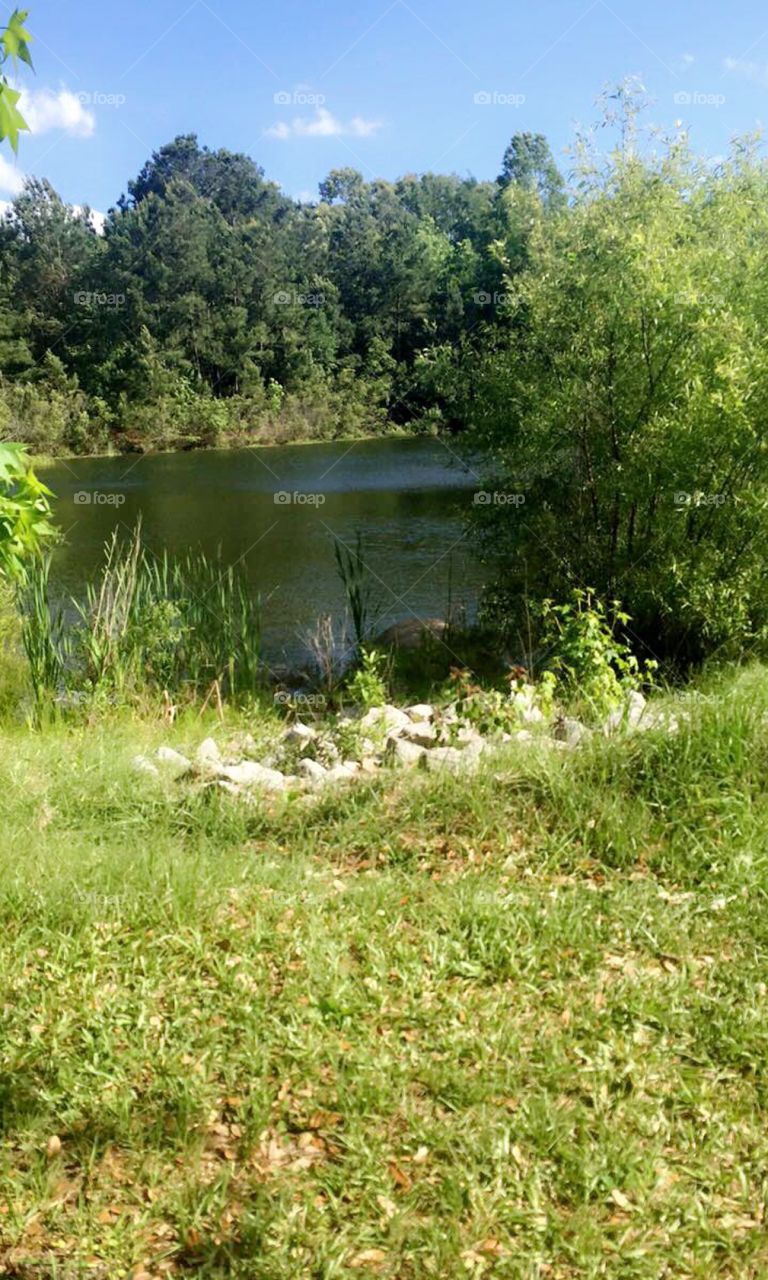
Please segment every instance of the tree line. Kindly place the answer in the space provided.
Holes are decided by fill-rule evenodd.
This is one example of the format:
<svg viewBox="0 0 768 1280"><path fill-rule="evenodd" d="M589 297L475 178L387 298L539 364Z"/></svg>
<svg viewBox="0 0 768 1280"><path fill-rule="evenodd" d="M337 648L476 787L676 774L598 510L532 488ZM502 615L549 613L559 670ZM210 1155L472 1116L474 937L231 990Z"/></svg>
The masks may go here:
<svg viewBox="0 0 768 1280"><path fill-rule="evenodd" d="M492 346L511 324L504 283L511 259L524 261L529 220L515 193L528 190L552 210L564 204L563 181L541 134L515 134L494 182L431 173L368 182L353 168L334 169L320 185L316 202L293 201L247 155L202 147L194 135L180 136L154 153L108 215L100 235L88 214L65 204L46 180L30 179L0 223L0 429L3 435L49 452L207 445L230 439L324 437L391 429L454 429L461 425L448 392L443 356L468 342L473 349Z"/></svg>

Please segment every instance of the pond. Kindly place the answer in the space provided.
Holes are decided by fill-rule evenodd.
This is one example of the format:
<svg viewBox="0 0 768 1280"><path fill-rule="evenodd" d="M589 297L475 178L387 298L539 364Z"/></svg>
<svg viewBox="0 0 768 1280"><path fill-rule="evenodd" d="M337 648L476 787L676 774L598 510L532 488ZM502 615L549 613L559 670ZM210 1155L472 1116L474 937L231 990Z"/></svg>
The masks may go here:
<svg viewBox="0 0 768 1280"><path fill-rule="evenodd" d="M363 539L363 554L375 590L376 612L382 628L398 620L474 613L483 574L472 554L467 525L475 491L483 487L476 463L460 459L452 445L433 438L390 438L375 440L60 461L40 472L56 495L55 514L67 540L55 553L53 575L56 586L76 595L97 574L104 543L116 526L127 533L141 515L145 542L154 553L200 547L213 554L220 545L225 561L241 563L253 590L262 600L264 656L272 665L295 664L306 655L306 637L320 615L331 615L341 626L346 603L334 560L334 538L352 547L359 530Z"/></svg>

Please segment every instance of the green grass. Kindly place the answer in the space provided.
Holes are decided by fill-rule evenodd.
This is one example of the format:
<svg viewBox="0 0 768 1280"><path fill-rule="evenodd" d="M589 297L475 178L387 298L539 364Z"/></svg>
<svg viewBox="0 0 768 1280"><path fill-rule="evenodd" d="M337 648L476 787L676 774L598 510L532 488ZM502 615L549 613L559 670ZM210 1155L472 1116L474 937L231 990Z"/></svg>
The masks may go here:
<svg viewBox="0 0 768 1280"><path fill-rule="evenodd" d="M768 672L755 667L685 701L692 720L675 739L648 734L624 743L599 741L578 754L506 752L468 781L419 776L359 785L310 802L275 796L250 807L194 786L136 777L129 760L161 741L191 749L212 726L187 717L173 729L116 718L86 730L4 731L0 759L0 969L3 1006L0 1173L0 1274L26 1278L188 1275L273 1280L354 1276L547 1278L594 1277L760 1277L768 1274L765 1204L768 1161Z"/></svg>

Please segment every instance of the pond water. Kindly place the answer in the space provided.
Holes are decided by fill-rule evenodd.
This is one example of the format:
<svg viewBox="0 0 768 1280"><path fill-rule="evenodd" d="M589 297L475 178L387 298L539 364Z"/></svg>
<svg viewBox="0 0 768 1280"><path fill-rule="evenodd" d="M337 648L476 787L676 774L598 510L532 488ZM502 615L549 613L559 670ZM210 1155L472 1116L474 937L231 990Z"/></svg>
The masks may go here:
<svg viewBox="0 0 768 1280"><path fill-rule="evenodd" d="M225 561L242 563L252 590L262 598L264 656L269 663L291 665L305 657L307 635L320 615L331 615L341 626L346 605L334 558L334 537L353 547L358 529L363 536L363 555L374 585L381 628L397 620L474 613L483 574L472 554L467 528L474 492L483 487L476 463L460 459L452 447L432 438L380 440L70 460L47 467L40 473L56 495L55 513L67 540L55 553L53 576L56 586L77 595L97 573L105 541L116 526L127 533L141 515L145 541L152 552L200 547L213 554L220 545Z"/></svg>

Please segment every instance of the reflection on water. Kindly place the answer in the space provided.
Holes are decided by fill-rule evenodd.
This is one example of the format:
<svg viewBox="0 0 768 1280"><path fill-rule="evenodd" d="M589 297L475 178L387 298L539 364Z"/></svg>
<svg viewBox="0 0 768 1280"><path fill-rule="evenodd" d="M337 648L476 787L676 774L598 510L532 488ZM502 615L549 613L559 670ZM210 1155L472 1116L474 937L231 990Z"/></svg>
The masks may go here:
<svg viewBox="0 0 768 1280"><path fill-rule="evenodd" d="M67 461L45 469L43 477L56 494L55 513L67 537L55 554L54 581L74 594L97 572L104 542L116 526L128 530L141 515L146 544L155 552L199 546L213 554L220 545L225 560L242 562L253 589L263 600L265 654L270 662L295 661L303 654L305 637L319 615L344 616L344 594L336 572L333 550L334 536L352 546L359 529L364 538L364 555L375 588L382 627L402 618L444 616L450 606L471 616L481 582L481 569L472 557L466 524L474 491L482 487L478 473L435 439L389 439L384 440Z"/></svg>

